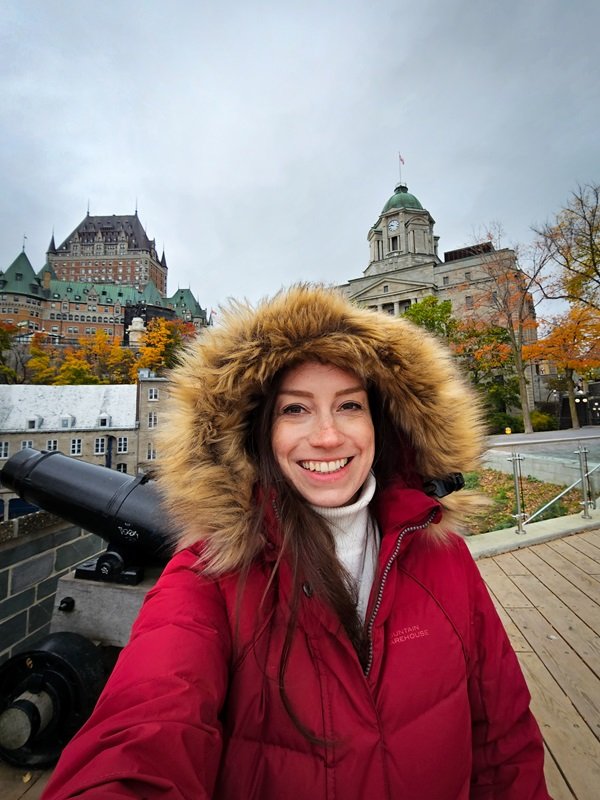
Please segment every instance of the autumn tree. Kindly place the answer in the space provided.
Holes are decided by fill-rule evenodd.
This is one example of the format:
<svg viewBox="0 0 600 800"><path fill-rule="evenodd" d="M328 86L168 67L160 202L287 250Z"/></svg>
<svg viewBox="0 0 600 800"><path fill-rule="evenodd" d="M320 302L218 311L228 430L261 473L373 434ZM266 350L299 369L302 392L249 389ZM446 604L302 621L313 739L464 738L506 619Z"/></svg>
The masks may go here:
<svg viewBox="0 0 600 800"><path fill-rule="evenodd" d="M600 310L600 184L590 183L578 187L571 194L565 207L557 213L554 219L543 226L535 228L537 257L546 267L540 276L539 285L545 297L549 299L561 299Z"/></svg>
<svg viewBox="0 0 600 800"><path fill-rule="evenodd" d="M70 348L66 352L62 363L59 368L56 376L53 381L53 385L79 385L98 384L102 382L95 373L93 367L86 358L84 352L80 349L77 350Z"/></svg>
<svg viewBox="0 0 600 800"><path fill-rule="evenodd" d="M530 414L527 387L528 382L526 374L527 360L523 355L523 346L527 343L535 340L537 327L534 296L541 266L535 259L530 260L530 269L527 273L520 268L518 247L510 250L493 246L499 241L501 234L500 226L494 226L488 234L490 249L482 255L480 279L475 286L477 294L473 299L473 307L469 314L470 318L475 321L490 323L505 330L512 355L514 372L518 384L520 405L522 413L525 434L533 432Z"/></svg>
<svg viewBox="0 0 600 800"><path fill-rule="evenodd" d="M27 363L27 368L32 384L53 384L58 374L58 371L62 362L62 354L59 348L47 342L42 333L36 333L32 338L29 348L30 357Z"/></svg>
<svg viewBox="0 0 600 800"><path fill-rule="evenodd" d="M119 383L130 383L132 368L135 361L135 357L132 351L121 346L118 341L109 338L108 334L102 330L98 330L93 336L79 339L79 347L80 356L87 364L91 373L96 377L96 383L114 384Z"/></svg>
<svg viewBox="0 0 600 800"><path fill-rule="evenodd" d="M514 369L514 358L509 335L505 328L480 321L464 321L457 325L452 338L451 347L459 361L463 370L484 398L490 411L506 412L519 401L519 388Z"/></svg>
<svg viewBox="0 0 600 800"><path fill-rule="evenodd" d="M546 336L524 348L524 357L534 360L543 360L551 362L561 371L567 380L567 390L572 424L573 428L580 428L575 401L575 387L573 379L574 373L584 375L591 369L600 367L600 311L588 306L573 306L568 312L554 319Z"/></svg>
<svg viewBox="0 0 600 800"><path fill-rule="evenodd" d="M446 341L450 340L457 326L457 321L452 315L452 304L450 300L441 301L436 296L428 296L413 304L404 312L403 316L442 339Z"/></svg>
<svg viewBox="0 0 600 800"><path fill-rule="evenodd" d="M17 382L17 373L13 361L12 354L18 332L18 328L11 324L0 322L0 383L7 384L12 384Z"/></svg>
<svg viewBox="0 0 600 800"><path fill-rule="evenodd" d="M196 334L194 327L179 320L168 320L160 316L151 320L148 324L144 338L143 344L138 353L137 359L133 369L136 375L139 368L146 368L159 373L176 365L179 352L187 341Z"/></svg>

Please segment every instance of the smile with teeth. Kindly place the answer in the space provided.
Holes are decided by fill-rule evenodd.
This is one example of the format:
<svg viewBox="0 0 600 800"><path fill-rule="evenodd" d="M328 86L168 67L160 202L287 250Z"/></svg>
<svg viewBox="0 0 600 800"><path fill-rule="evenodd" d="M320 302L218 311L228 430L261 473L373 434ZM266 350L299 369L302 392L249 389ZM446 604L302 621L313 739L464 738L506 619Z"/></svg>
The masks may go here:
<svg viewBox="0 0 600 800"><path fill-rule="evenodd" d="M300 466L304 469L312 472L329 473L335 472L343 468L350 462L351 458L342 458L337 460L327 461L303 461L299 462Z"/></svg>

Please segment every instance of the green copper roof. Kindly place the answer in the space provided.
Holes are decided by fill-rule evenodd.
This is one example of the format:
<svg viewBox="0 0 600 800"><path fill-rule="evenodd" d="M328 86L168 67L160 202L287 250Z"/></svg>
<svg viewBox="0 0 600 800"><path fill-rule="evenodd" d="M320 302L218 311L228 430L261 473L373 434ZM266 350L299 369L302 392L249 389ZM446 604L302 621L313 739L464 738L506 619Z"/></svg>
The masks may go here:
<svg viewBox="0 0 600 800"><path fill-rule="evenodd" d="M144 294L134 287L119 284L101 283L94 284L86 282L51 280L47 300L68 300L74 302L87 302L90 294L98 296L97 303L110 305L116 303L123 305L130 304L137 304L143 302L148 302Z"/></svg>
<svg viewBox="0 0 600 800"><path fill-rule="evenodd" d="M194 297L190 289L178 289L176 293L171 297L166 300L175 311L177 316L185 320L189 318L196 319L206 319L206 311L202 308Z"/></svg>
<svg viewBox="0 0 600 800"><path fill-rule="evenodd" d="M395 193L387 202L382 210L382 214L396 208L406 208L423 209L422 205L416 197L408 192L406 184L398 184L395 189Z"/></svg>
<svg viewBox="0 0 600 800"><path fill-rule="evenodd" d="M4 273L0 273L0 289L4 292L11 292L28 295L42 295L40 283L27 256L23 250L17 257Z"/></svg>

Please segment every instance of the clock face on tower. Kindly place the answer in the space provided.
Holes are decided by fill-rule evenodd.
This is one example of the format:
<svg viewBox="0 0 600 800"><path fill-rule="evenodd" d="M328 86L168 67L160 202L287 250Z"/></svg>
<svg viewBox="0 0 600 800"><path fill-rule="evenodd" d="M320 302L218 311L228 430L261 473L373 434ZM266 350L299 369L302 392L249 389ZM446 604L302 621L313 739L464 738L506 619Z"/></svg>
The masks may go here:
<svg viewBox="0 0 600 800"><path fill-rule="evenodd" d="M388 224L388 229L391 233L392 232L397 230L399 226L399 223L397 219L392 219Z"/></svg>

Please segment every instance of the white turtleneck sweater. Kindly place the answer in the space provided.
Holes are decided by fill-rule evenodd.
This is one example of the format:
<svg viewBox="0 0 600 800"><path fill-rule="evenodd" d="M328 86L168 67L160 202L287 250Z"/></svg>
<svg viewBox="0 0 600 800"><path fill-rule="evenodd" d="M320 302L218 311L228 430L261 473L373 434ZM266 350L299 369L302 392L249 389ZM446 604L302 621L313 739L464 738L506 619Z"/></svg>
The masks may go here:
<svg viewBox="0 0 600 800"><path fill-rule="evenodd" d="M371 588L374 579L379 547L379 535L376 523L369 513L368 506L375 492L376 482L374 475L370 472L357 499L352 505L330 508L312 506L326 521L334 538L336 554L340 562L351 577L358 594L357 612L364 623Z"/></svg>

